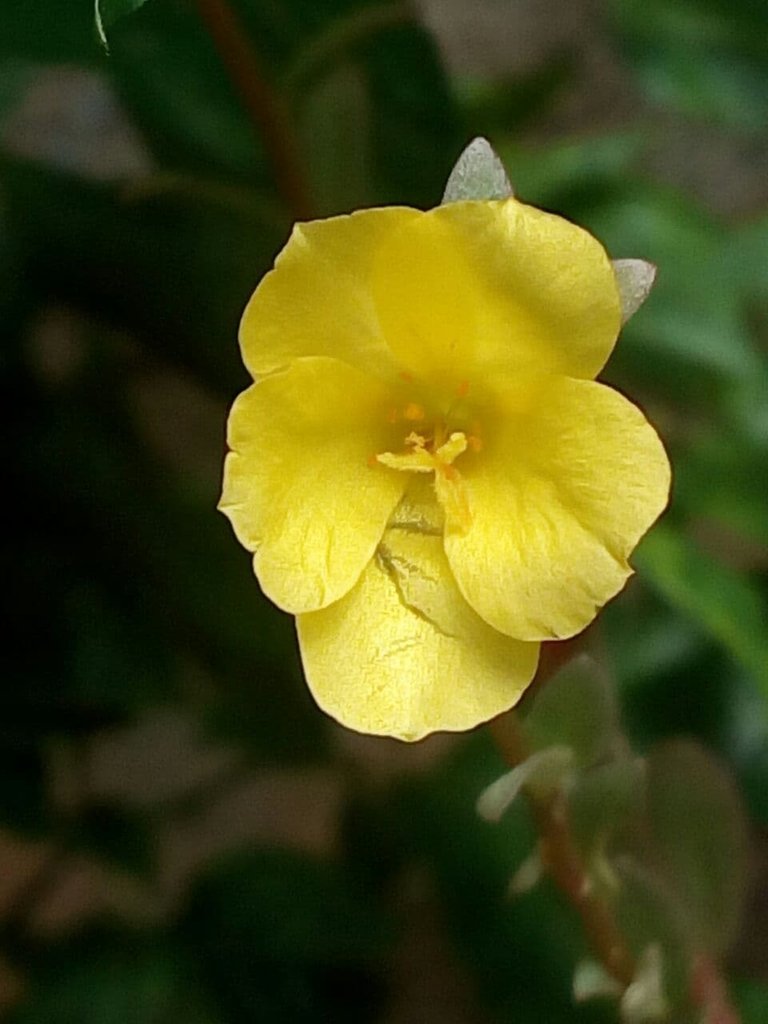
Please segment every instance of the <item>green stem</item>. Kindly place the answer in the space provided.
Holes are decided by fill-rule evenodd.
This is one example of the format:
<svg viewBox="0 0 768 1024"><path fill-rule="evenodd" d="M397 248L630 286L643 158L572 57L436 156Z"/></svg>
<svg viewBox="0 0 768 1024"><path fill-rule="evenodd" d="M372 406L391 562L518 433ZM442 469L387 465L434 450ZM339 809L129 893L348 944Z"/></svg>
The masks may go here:
<svg viewBox="0 0 768 1024"><path fill-rule="evenodd" d="M294 220L312 219L313 209L309 189L302 170L299 147L288 112L280 95L275 92L263 71L258 55L251 46L237 15L227 0L196 0L198 13L210 36L258 136L265 148L275 176L276 184Z"/></svg>

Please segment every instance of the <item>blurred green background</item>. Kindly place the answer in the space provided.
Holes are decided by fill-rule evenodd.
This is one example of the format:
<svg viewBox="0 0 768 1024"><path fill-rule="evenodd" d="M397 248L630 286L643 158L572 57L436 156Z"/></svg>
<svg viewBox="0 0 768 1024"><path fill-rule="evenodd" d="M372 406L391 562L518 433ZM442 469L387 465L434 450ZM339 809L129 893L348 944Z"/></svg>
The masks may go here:
<svg viewBox="0 0 768 1024"><path fill-rule="evenodd" d="M90 0L0 0L0 322L6 470L4 677L0 705L0 1014L15 1024L236 1024L260 1020L464 1024L616 1020L611 1006L572 1006L570 979L584 948L578 922L548 886L512 901L504 889L532 842L526 815L517 808L499 829L477 820L473 801L504 768L486 735L439 736L412 747L346 733L315 709L302 682L291 621L262 598L245 555L216 511L227 406L247 382L235 339L244 303L284 241L293 219L261 138L250 121L193 0L105 3L109 55L98 39ZM676 472L671 511L637 553L638 577L603 614L590 642L618 691L626 733L639 754L672 735L700 739L732 772L751 818L752 851L747 912L727 965L746 1024L768 1021L768 173L768 5L762 0L427 0L412 4L347 0L231 0L269 83L282 101L313 209L320 215L381 203L437 204L452 163L472 136L486 134L504 159L519 196L591 228L614 257L644 257L661 268L653 295L626 330L605 376L641 404L666 440Z"/></svg>

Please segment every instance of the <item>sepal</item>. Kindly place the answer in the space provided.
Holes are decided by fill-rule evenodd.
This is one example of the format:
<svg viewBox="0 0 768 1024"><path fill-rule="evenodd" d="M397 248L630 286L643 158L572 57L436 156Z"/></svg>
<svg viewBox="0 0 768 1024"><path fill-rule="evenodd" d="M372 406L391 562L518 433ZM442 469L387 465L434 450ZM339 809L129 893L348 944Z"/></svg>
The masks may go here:
<svg viewBox="0 0 768 1024"><path fill-rule="evenodd" d="M655 280L657 269L655 265L642 259L619 259L612 261L612 265L620 299L622 324L626 323L643 303L647 297Z"/></svg>
<svg viewBox="0 0 768 1024"><path fill-rule="evenodd" d="M539 794L556 790L570 772L574 763L574 754L571 748L563 746L555 746L538 751L494 782L482 793L477 802L477 811L480 816L491 822L498 822L524 788L529 788Z"/></svg>
<svg viewBox="0 0 768 1024"><path fill-rule="evenodd" d="M492 200L505 199L513 196L514 192L501 159L486 139L477 136L461 153L448 178L442 200L442 204L465 200Z"/></svg>

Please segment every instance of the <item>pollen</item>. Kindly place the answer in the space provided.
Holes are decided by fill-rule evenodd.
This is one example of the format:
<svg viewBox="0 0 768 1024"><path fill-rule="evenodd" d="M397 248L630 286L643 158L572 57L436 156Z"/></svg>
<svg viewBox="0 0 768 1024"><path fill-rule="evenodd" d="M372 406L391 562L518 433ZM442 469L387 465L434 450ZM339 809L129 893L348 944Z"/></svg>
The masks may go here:
<svg viewBox="0 0 768 1024"><path fill-rule="evenodd" d="M473 445L463 432L455 431L445 440L445 427L436 428L432 437L428 439L412 430L404 440L407 451L398 453L388 452L379 453L374 457L376 462L391 469L415 473L433 473L436 494L446 514L446 523L449 529L455 532L465 533L471 525L471 515L465 486L460 472L452 463Z"/></svg>
<svg viewBox="0 0 768 1024"><path fill-rule="evenodd" d="M414 431L413 431L407 435L405 439L405 444L412 447L419 448L424 448L426 445L426 438Z"/></svg>

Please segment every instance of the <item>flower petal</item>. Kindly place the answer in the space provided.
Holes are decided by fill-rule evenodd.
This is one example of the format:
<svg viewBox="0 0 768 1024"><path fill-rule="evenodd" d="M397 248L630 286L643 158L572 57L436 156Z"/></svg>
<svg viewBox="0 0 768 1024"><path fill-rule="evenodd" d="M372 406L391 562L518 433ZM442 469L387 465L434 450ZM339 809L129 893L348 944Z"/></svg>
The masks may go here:
<svg viewBox="0 0 768 1024"><path fill-rule="evenodd" d="M240 326L240 341L244 363L254 377L274 371L299 356L330 356L377 373L392 373L392 357L383 339L370 285L371 268L375 255L388 235L422 216L421 212L407 208L394 207L366 210L318 221L296 224L289 240L276 260L274 269L264 277L247 305Z"/></svg>
<svg viewBox="0 0 768 1024"><path fill-rule="evenodd" d="M463 469L472 525L465 534L446 530L446 553L463 595L487 622L511 636L526 640L564 638L578 633L592 620L598 609L620 590L631 571L626 558L667 504L671 471L662 444L642 412L615 391L599 383L554 377L540 384L536 414L502 416L480 457Z"/></svg>
<svg viewBox="0 0 768 1024"><path fill-rule="evenodd" d="M440 537L392 528L353 590L329 608L298 616L298 633L307 681L319 706L343 724L359 731L414 741L435 730L466 730L512 707L536 672L539 644L517 642L489 627L464 601L450 573Z"/></svg>
<svg viewBox="0 0 768 1024"><path fill-rule="evenodd" d="M620 324L619 298L613 271L604 249L590 234L567 221L510 199L497 201L450 203L405 221L397 231L382 238L375 258L372 284L384 334L396 358L408 370L427 379L445 378L456 382L501 373L536 372L593 378L610 355Z"/></svg>
<svg viewBox="0 0 768 1024"><path fill-rule="evenodd" d="M229 517L240 542L254 554L254 568L265 593L280 607L293 613L320 608L338 599L354 585L380 540L388 520L407 484L406 475L369 464L373 455L386 441L388 393L382 384L342 362L325 358L307 358L294 361L286 371L266 377L238 397L229 416L228 441L232 452L227 456L221 510Z"/></svg>

